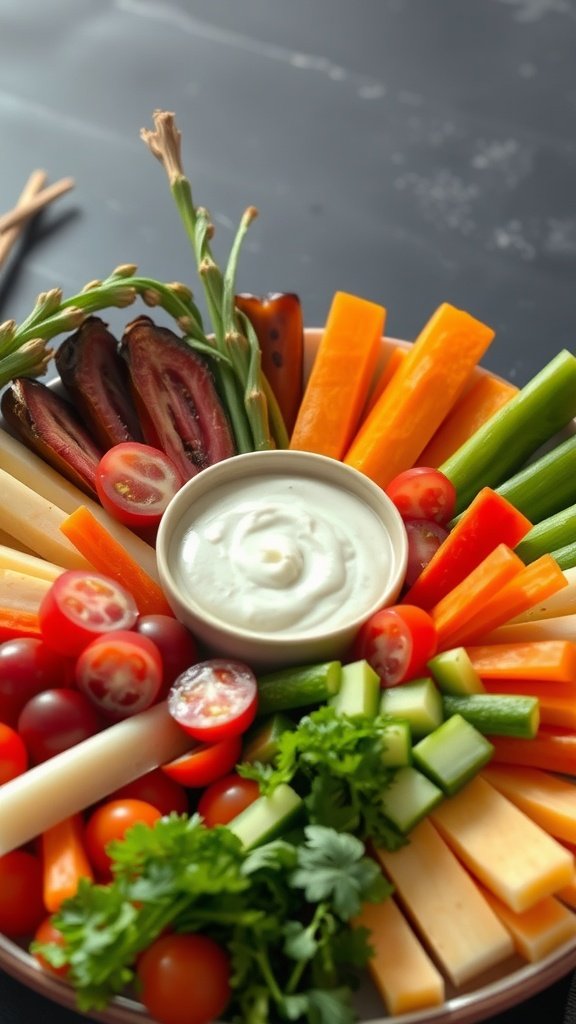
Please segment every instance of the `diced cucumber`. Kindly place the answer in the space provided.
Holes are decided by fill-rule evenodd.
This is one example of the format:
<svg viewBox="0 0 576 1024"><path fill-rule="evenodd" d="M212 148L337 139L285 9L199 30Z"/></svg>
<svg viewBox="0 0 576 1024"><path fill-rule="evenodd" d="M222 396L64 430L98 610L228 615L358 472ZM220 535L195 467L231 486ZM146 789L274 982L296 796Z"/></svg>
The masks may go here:
<svg viewBox="0 0 576 1024"><path fill-rule="evenodd" d="M398 719L404 719L409 723L413 738L419 738L436 729L443 720L442 698L431 677L425 677L411 682L383 689L380 704L380 713Z"/></svg>
<svg viewBox="0 0 576 1024"><path fill-rule="evenodd" d="M396 720L386 725L382 735L383 747L382 760L385 765L392 767L399 767L411 764L412 758L412 736L409 723L404 720Z"/></svg>
<svg viewBox="0 0 576 1024"><path fill-rule="evenodd" d="M239 838L246 849L251 849L277 838L294 826L303 808L303 800L289 785L281 783L270 795L260 797L229 822L227 827Z"/></svg>
<svg viewBox="0 0 576 1024"><path fill-rule="evenodd" d="M449 796L453 795L489 761L493 752L493 746L479 731L459 714L455 714L440 725L436 730L425 737L414 746L412 751L415 764Z"/></svg>
<svg viewBox="0 0 576 1024"><path fill-rule="evenodd" d="M290 667L263 675L258 678L258 715L262 716L282 711L322 704L338 693L340 687L342 666L340 661L333 661L297 667Z"/></svg>
<svg viewBox="0 0 576 1024"><path fill-rule="evenodd" d="M481 733L530 739L534 737L538 730L540 718L540 707L537 697L517 695L480 693L466 696L445 695L443 699L445 718L457 714L461 715Z"/></svg>
<svg viewBox="0 0 576 1024"><path fill-rule="evenodd" d="M443 798L443 792L431 779L413 767L408 765L398 769L392 780L383 793L381 806L384 816L404 834L409 833Z"/></svg>
<svg viewBox="0 0 576 1024"><path fill-rule="evenodd" d="M439 653L428 662L428 667L437 686L442 693L460 695L484 692L484 687L479 675L474 668L467 651L464 647L458 647L453 649Z"/></svg>
<svg viewBox="0 0 576 1024"><path fill-rule="evenodd" d="M265 764L272 763L278 752L279 739L285 731L293 731L297 725L289 718L283 714L277 713L264 721L256 723L246 735L242 756L243 760L251 763L258 762Z"/></svg>
<svg viewBox="0 0 576 1024"><path fill-rule="evenodd" d="M338 713L351 716L361 714L374 718L378 713L381 688L379 676L365 659L342 665L340 689L330 702Z"/></svg>

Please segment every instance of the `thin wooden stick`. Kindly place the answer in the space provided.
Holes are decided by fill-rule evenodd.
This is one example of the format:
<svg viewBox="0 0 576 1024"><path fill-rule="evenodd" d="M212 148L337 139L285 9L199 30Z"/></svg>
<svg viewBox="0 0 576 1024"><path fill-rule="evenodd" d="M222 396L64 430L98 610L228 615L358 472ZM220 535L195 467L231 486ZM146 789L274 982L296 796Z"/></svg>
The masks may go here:
<svg viewBox="0 0 576 1024"><path fill-rule="evenodd" d="M0 234L22 223L60 196L72 189L75 183L72 178L63 178L39 192L26 204L15 208L0 217Z"/></svg>
<svg viewBox="0 0 576 1024"><path fill-rule="evenodd" d="M29 202L42 190L46 181L46 172L39 169L33 171L30 175L19 197L16 205L16 209L20 209L28 206ZM22 225L20 224L4 231L0 236L0 268L4 264L12 248L17 241L21 233Z"/></svg>

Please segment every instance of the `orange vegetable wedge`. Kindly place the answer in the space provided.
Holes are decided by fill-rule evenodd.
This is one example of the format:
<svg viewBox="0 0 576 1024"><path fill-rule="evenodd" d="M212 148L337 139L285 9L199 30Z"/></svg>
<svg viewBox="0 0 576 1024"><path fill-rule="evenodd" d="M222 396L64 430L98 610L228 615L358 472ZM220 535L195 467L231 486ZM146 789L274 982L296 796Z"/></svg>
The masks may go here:
<svg viewBox="0 0 576 1024"><path fill-rule="evenodd" d="M547 771L576 776L576 731L559 727L541 726L535 738L526 741L507 737L489 737L494 747L493 764L509 764L537 768Z"/></svg>
<svg viewBox="0 0 576 1024"><path fill-rule="evenodd" d="M413 466L424 448L462 392L473 370L494 338L493 330L466 312L444 302L436 311L425 326L404 360L352 441L344 461L367 475L383 488L400 472Z"/></svg>
<svg viewBox="0 0 576 1024"><path fill-rule="evenodd" d="M342 459L357 428L369 386L376 367L386 316L384 307L344 292L337 292L333 299L320 345L302 399L290 441L290 448L309 451L338 459Z"/></svg>
<svg viewBox="0 0 576 1024"><path fill-rule="evenodd" d="M486 767L481 773L482 777L523 811L550 834L559 840L576 843L576 785L572 782L540 769L494 764Z"/></svg>
<svg viewBox="0 0 576 1024"><path fill-rule="evenodd" d="M479 372L472 384L458 400L419 457L418 461L420 465L437 468L477 431L485 422L517 393L519 388L499 378Z"/></svg>
<svg viewBox="0 0 576 1024"><path fill-rule="evenodd" d="M397 346L392 351L380 374L377 374L375 381L362 415L362 421L367 417L401 365L407 357L408 349Z"/></svg>
<svg viewBox="0 0 576 1024"><path fill-rule="evenodd" d="M488 601L500 592L504 586L524 568L522 561L506 544L500 544L477 566L430 610L437 632L437 649L441 651L453 646L458 646L461 642L456 639L462 631L477 615L481 615Z"/></svg>
<svg viewBox="0 0 576 1024"><path fill-rule="evenodd" d="M41 630L37 612L11 608L0 607L0 643L18 637L24 637L41 638Z"/></svg>
<svg viewBox="0 0 576 1024"><path fill-rule="evenodd" d="M473 667L483 680L497 678L503 681L510 679L531 679L576 683L576 643L568 641L537 641L533 642L471 646L467 648Z"/></svg>
<svg viewBox="0 0 576 1024"><path fill-rule="evenodd" d="M43 869L43 894L45 906L49 914L57 911L64 900L75 895L81 878L93 879L93 874L83 842L83 821L81 815L77 814L67 818L43 832L41 836L42 863Z"/></svg>
<svg viewBox="0 0 576 1024"><path fill-rule="evenodd" d="M513 505L490 488L483 488L465 511L403 599L405 603L418 605L423 608L430 609L482 562L484 558L500 544L504 544L513 549L531 528L531 523Z"/></svg>
<svg viewBox="0 0 576 1024"><path fill-rule="evenodd" d="M527 961L533 963L541 960L576 936L576 915L553 896L544 899L526 911L519 913L515 913L490 892L482 890L487 901L511 935L517 952Z"/></svg>
<svg viewBox="0 0 576 1024"><path fill-rule="evenodd" d="M141 614L165 614L174 616L159 584L149 576L120 543L111 535L86 506L80 506L63 521L60 528L66 537L84 556L96 570L117 580L132 593Z"/></svg>

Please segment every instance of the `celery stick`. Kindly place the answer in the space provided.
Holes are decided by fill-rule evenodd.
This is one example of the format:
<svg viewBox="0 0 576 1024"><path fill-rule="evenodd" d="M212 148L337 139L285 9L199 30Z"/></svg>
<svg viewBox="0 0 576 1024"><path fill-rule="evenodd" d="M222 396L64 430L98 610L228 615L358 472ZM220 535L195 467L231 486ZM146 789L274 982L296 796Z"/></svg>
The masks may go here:
<svg viewBox="0 0 576 1024"><path fill-rule="evenodd" d="M534 524L538 523L576 502L576 435L573 435L527 466L495 489L518 509Z"/></svg>
<svg viewBox="0 0 576 1024"><path fill-rule="evenodd" d="M562 570L564 570L576 567L576 540L553 551L552 554L555 559Z"/></svg>
<svg viewBox="0 0 576 1024"><path fill-rule="evenodd" d="M483 486L496 487L521 468L530 456L576 416L576 358L564 348L504 406L500 409L467 441L439 467L451 480L457 491L457 513L465 509Z"/></svg>
<svg viewBox="0 0 576 1024"><path fill-rule="evenodd" d="M527 565L546 553L551 553L573 543L576 539L576 503L535 525L515 548L516 553Z"/></svg>

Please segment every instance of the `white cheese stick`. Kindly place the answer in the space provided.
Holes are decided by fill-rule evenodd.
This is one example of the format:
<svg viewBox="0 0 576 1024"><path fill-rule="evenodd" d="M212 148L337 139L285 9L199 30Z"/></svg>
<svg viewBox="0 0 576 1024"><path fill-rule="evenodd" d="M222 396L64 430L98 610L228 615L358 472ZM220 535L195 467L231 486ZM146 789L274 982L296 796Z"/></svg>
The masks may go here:
<svg viewBox="0 0 576 1024"><path fill-rule="evenodd" d="M194 746L194 741L173 721L164 702L141 713L117 723L4 784L0 791L0 857L26 843L65 818L82 810L149 771L182 755Z"/></svg>
<svg viewBox="0 0 576 1024"><path fill-rule="evenodd" d="M0 527L28 547L36 554L68 569L83 569L90 568L90 564L61 533L60 526L66 517L66 512L5 471L0 468Z"/></svg>
<svg viewBox="0 0 576 1024"><path fill-rule="evenodd" d="M5 431L0 429L0 468L70 515L81 505L86 505L94 515L130 554L146 573L157 582L159 581L154 548L108 514L99 503L93 500L21 443Z"/></svg>
<svg viewBox="0 0 576 1024"><path fill-rule="evenodd" d="M41 602L47 591L52 585L50 581L9 569L0 569L0 608L37 612Z"/></svg>
<svg viewBox="0 0 576 1024"><path fill-rule="evenodd" d="M64 568L37 556L7 545L0 543L0 568L22 573L52 582L64 572Z"/></svg>

